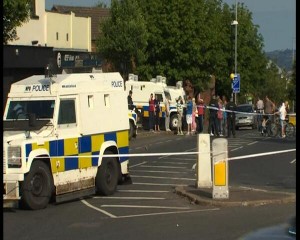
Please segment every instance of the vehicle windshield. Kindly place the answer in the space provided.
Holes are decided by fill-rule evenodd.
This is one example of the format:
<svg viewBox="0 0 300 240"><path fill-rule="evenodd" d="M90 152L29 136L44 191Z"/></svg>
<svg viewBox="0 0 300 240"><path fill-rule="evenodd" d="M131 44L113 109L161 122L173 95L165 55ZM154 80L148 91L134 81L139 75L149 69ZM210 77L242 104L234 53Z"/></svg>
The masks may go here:
<svg viewBox="0 0 300 240"><path fill-rule="evenodd" d="M44 120L53 118L54 106L54 100L28 100L24 101L10 101L10 102L6 118L6 120L24 120L28 119L29 114L35 114L37 120L38 119L44 119Z"/></svg>
<svg viewBox="0 0 300 240"><path fill-rule="evenodd" d="M247 113L253 112L252 106L250 105L243 105L241 106L237 106L237 111L240 112L249 112Z"/></svg>

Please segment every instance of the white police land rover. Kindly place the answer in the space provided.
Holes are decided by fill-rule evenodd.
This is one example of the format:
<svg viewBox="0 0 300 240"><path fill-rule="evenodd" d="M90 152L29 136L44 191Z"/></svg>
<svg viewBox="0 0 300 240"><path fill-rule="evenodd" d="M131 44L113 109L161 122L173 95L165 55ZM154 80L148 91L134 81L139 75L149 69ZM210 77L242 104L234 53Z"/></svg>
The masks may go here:
<svg viewBox="0 0 300 240"><path fill-rule="evenodd" d="M26 208L33 209L45 208L50 201L64 201L95 193L109 195L114 193L118 184L125 179L129 179L128 163L129 143L129 128L127 98L122 77L119 73L82 73L80 74L65 74L50 78L42 75L35 75L15 83L11 87L3 118L4 122L3 153L3 173L4 191L3 195L4 205L10 201L19 202Z"/></svg>

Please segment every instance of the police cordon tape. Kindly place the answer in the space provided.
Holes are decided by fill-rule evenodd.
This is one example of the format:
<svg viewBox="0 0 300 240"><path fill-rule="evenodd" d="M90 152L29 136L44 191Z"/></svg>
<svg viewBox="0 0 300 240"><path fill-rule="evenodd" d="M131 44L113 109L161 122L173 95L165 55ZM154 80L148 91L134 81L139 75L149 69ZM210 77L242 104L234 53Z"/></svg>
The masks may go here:
<svg viewBox="0 0 300 240"><path fill-rule="evenodd" d="M209 109L213 109L218 111L221 110L223 112L237 113L241 114L250 115L269 115L267 116L277 115L274 113L269 114L267 113L263 113L253 112L249 113L251 112L246 112L234 111L226 109L222 109L215 107L208 106L196 105L196 107L200 107L205 109L205 108ZM296 113L288 113L287 116L296 116ZM184 107L186 107L186 104L184 104Z"/></svg>
<svg viewBox="0 0 300 240"><path fill-rule="evenodd" d="M102 154L98 155L80 156L58 156L50 157L51 158L55 159L56 158L82 158L101 157L138 157L157 156L169 156L188 155L197 155L200 153L198 152L175 152L171 153L150 153L144 154L146 153L138 154ZM295 149L287 149L289 150L285 150L269 152L254 154L247 155L235 157L227 158L228 161L231 160L243 159L248 158L252 158L257 157L270 155L279 154L295 151L297 150ZM39 157L39 159L43 159L44 158L48 159L49 157ZM211 154L213 153L211 150L210 152L206 152ZM221 154L225 152L223 152L218 152L218 154ZM200 152L203 154L204 152Z"/></svg>

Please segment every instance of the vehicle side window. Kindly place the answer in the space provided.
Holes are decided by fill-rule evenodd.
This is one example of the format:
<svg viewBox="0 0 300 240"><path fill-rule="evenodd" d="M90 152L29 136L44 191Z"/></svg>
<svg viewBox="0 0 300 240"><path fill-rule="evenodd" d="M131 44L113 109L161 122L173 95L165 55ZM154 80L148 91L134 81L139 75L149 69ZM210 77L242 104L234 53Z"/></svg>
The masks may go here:
<svg viewBox="0 0 300 240"><path fill-rule="evenodd" d="M73 99L65 99L60 101L59 112L58 120L58 124L72 124L76 123L76 119L75 104L75 100Z"/></svg>

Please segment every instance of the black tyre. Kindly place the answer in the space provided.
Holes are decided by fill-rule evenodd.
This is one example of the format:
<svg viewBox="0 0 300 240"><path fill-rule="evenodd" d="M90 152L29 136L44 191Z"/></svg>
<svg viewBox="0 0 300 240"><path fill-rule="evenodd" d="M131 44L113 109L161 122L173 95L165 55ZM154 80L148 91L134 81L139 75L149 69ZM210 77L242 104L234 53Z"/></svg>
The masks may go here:
<svg viewBox="0 0 300 240"><path fill-rule="evenodd" d="M29 172L25 177L24 181L21 187L21 201L22 205L25 209L29 209L34 210L46 208L51 198L53 191L53 178L49 168L46 163L41 161L37 160L33 162Z"/></svg>
<svg viewBox="0 0 300 240"><path fill-rule="evenodd" d="M287 123L285 131L286 132L286 136L291 138L292 137L296 136L295 135L295 128L293 124L291 123Z"/></svg>
<svg viewBox="0 0 300 240"><path fill-rule="evenodd" d="M105 195L105 196L112 195L116 190L119 178L119 170L118 166L117 159L116 157L104 157L102 161L102 163L98 168L98 169L95 181L96 186L96 190L98 194ZM106 154L113 154L110 152L106 152Z"/></svg>
<svg viewBox="0 0 300 240"><path fill-rule="evenodd" d="M170 120L170 129L173 130L177 129L178 123L178 115L176 114L172 114Z"/></svg>

